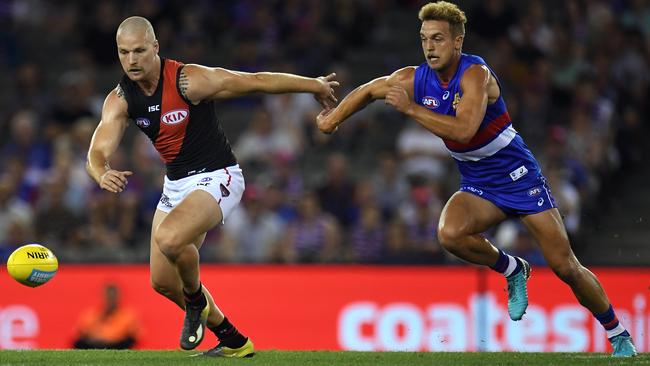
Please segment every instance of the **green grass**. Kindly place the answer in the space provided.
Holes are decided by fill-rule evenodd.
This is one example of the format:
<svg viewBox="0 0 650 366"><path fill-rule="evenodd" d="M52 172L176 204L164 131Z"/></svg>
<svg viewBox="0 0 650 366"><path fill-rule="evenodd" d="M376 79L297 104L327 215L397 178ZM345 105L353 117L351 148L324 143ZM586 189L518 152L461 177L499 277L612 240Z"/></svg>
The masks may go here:
<svg viewBox="0 0 650 366"><path fill-rule="evenodd" d="M411 353L383 352L379 353L359 352L332 352L318 351L308 352L262 351L257 353L255 357L248 359L218 359L202 357L192 357L197 352L165 351L121 351L99 350L86 351L72 350L63 350L33 351L0 351L0 365L146 365L162 365L166 366L179 365L280 365L284 366L299 365L311 366L320 365L366 365L370 366L395 365L481 365L526 365L625 365L629 364L640 365L650 365L650 353L642 354L632 359L615 359L606 354L583 353Z"/></svg>

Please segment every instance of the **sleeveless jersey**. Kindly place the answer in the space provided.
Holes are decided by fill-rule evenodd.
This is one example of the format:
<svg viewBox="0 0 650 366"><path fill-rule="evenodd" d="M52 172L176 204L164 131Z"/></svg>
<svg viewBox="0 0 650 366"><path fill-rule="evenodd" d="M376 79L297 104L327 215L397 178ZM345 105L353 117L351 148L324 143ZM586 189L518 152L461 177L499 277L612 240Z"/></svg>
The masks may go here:
<svg viewBox="0 0 650 366"><path fill-rule="evenodd" d="M165 164L167 179L174 180L200 173L217 170L237 164L229 142L217 120L214 101L203 101L196 106L182 96L178 87L178 79L183 63L161 57L160 78L155 92L150 96L145 95L138 84L124 75L119 83L128 104L128 114L130 119L134 120L139 129L149 137Z"/></svg>
<svg viewBox="0 0 650 366"><path fill-rule="evenodd" d="M462 178L461 185L466 186L511 188L520 187L531 187L538 184L542 178L538 163L516 130L514 129L503 98L503 92L499 83L501 91L498 99L487 107L485 115L474 137L466 144L443 139L448 150L456 162ZM456 116L456 108L463 94L460 85L461 78L469 66L476 64L488 66L481 57L462 53L457 71L447 85L440 82L435 71L426 62L417 67L414 79L414 96L415 102L437 113ZM498 80L494 72L490 69L491 74Z"/></svg>

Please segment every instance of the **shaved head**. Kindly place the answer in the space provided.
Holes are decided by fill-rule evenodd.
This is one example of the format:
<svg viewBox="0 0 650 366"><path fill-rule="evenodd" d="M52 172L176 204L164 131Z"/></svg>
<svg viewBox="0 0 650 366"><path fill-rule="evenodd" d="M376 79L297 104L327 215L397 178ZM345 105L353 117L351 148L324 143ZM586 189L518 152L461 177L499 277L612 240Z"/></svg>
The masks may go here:
<svg viewBox="0 0 650 366"><path fill-rule="evenodd" d="M152 25L146 18L138 16L133 16L124 20L119 26L117 30L116 37L125 36L136 36L140 35L144 36L144 40L147 42L155 42L156 40L155 33Z"/></svg>
<svg viewBox="0 0 650 366"><path fill-rule="evenodd" d="M159 48L152 25L147 19L137 16L126 18L119 26L116 33L116 41L118 54L123 70L131 80L145 82L155 80L159 77L160 61L158 54Z"/></svg>

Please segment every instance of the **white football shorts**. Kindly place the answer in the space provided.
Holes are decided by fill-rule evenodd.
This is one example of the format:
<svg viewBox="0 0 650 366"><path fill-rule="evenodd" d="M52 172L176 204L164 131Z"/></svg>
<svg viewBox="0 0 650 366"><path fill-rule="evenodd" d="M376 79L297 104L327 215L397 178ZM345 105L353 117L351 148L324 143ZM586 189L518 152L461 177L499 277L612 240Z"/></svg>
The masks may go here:
<svg viewBox="0 0 650 366"><path fill-rule="evenodd" d="M157 206L159 210L168 213L184 199L191 192L198 189L208 192L217 202L221 209L224 221L229 215L241 200L245 185L242 171L238 164L211 172L200 173L176 180L170 180L165 176L162 196Z"/></svg>

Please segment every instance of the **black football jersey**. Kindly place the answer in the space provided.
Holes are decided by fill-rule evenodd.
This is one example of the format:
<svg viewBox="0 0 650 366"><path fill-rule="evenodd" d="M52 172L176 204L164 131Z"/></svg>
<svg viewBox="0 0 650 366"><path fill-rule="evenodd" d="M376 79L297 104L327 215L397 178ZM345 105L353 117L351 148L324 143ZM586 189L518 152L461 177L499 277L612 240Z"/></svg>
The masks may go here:
<svg viewBox="0 0 650 366"><path fill-rule="evenodd" d="M230 144L217 119L214 101L203 101L196 106L182 96L178 87L178 80L183 64L174 60L161 58L161 74L157 88L152 96L147 96L136 83L124 75L119 83L128 104L128 115L135 123L150 139L166 165L166 175L172 181L195 174L221 169L237 163Z"/></svg>

